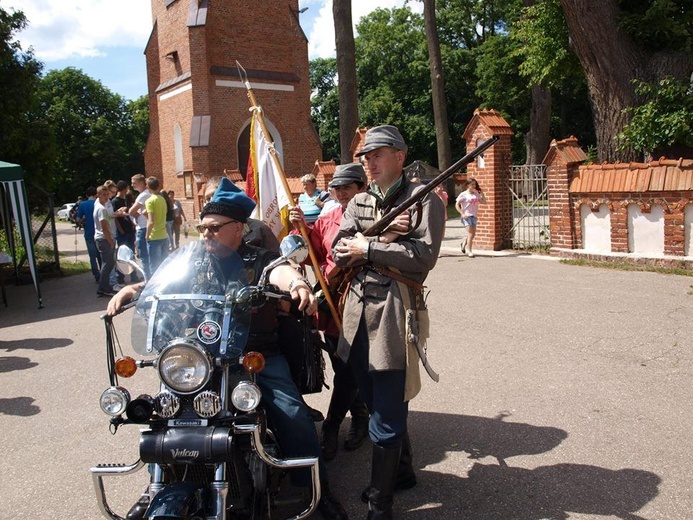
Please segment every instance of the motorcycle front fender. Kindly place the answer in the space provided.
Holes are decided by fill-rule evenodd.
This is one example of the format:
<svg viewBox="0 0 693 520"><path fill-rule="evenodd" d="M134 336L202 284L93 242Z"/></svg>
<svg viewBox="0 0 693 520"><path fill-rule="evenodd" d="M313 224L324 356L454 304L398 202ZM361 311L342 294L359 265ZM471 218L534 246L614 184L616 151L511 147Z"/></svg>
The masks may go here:
<svg viewBox="0 0 693 520"><path fill-rule="evenodd" d="M156 494L148 508L145 517L148 518L175 518L184 519L196 516L204 518L204 510L205 496L204 489L198 485L190 482L178 482L167 485Z"/></svg>

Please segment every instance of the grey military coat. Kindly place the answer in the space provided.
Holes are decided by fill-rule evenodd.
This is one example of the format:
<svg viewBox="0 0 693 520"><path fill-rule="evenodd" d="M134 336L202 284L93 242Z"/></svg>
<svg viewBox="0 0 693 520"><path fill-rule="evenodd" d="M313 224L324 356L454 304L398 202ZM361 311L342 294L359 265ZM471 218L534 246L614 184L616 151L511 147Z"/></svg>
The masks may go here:
<svg viewBox="0 0 693 520"><path fill-rule="evenodd" d="M337 351L340 358L347 362L362 314L365 320L369 341L369 356L370 370L404 370L406 366L405 311L398 282L367 267L382 266L391 270L396 267L402 275L416 282L423 283L431 269L435 266L443 238L445 221L445 208L440 198L432 192L423 199L421 224L407 235L392 243L387 244L378 242L376 237L367 237L371 241L368 261L359 262L354 266L365 266L352 281L345 303L342 328ZM340 228L332 247L343 237L353 236L369 227L380 217L375 206L375 197L368 193L359 193L350 202L344 214ZM415 192L424 188L418 184L407 183L395 202L393 207L405 200ZM346 267L346 260L336 260L337 266ZM333 251L333 258L339 258ZM413 216L412 225L416 222Z"/></svg>

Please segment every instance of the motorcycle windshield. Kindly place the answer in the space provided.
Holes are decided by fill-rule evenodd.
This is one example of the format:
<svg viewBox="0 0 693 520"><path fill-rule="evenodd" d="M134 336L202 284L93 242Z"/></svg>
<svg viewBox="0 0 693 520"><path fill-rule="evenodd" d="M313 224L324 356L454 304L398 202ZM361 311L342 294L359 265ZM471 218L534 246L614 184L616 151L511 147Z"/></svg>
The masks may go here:
<svg viewBox="0 0 693 520"><path fill-rule="evenodd" d="M237 253L217 243L208 244L203 241L196 241L172 253L160 266L144 288L136 306L131 329L133 350L143 356L154 356L169 343L176 340L185 339L202 345L214 356L228 359L237 358L242 354L247 340L251 316L249 304L240 304L235 301L235 296L240 289L248 285L248 274L241 258Z"/></svg>

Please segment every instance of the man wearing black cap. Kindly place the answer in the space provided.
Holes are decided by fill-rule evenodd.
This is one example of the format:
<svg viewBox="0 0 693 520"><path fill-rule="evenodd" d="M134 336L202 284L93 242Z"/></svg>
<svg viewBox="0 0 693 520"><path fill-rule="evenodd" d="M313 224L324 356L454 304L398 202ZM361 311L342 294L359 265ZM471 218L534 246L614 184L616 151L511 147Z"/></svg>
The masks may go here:
<svg viewBox="0 0 693 520"><path fill-rule="evenodd" d="M436 263L442 240L445 210L439 197L429 194L424 197L417 215L402 221L395 221L379 236L365 237L361 232L423 187L409 182L403 174L407 145L395 126L378 126L367 131L363 148L356 156L362 156L373 180L366 193L358 194L349 203L333 246L333 255L338 266L356 268L345 301L342 333L339 338L338 355L354 367L361 394L370 410L369 434L374 444L373 449L371 481L361 498L369 504L368 520L388 520L392 518L393 494L395 490L413 487L416 483L407 431L408 401L416 395L420 388L418 365L421 342L425 339L426 311L422 295L422 284ZM418 335L411 327L419 327Z"/></svg>
<svg viewBox="0 0 693 520"><path fill-rule="evenodd" d="M358 387L351 368L338 357L335 352L329 352L334 374L332 394L326 419L323 423L321 447L326 461L333 459L338 452L338 435L340 426L348 410L352 417L351 425L344 444L345 449L349 451L357 449L361 446L367 433L369 416L368 410L364 402L358 395ZM363 166L357 162L338 166L329 185L334 191L334 195L339 205L326 213L322 213L311 227L307 227L311 244L325 276L329 283L331 274L336 266L332 255L331 246L340 226L343 214L350 200L358 193L365 191L368 179ZM336 347L339 335L339 328L332 318L329 311L324 312L320 311L320 328L324 330L329 345ZM296 228L305 218L300 207L293 207L289 215L290 220Z"/></svg>
<svg viewBox="0 0 693 520"><path fill-rule="evenodd" d="M286 359L280 353L276 338L277 324L276 300L269 300L254 312L251 324L248 345L264 354L266 359L265 369L258 375L257 382L262 392L262 401L273 424L284 454L288 457L319 456L322 493L318 508L325 519L344 520L348 518L343 508L330 492L326 467L320 453L319 440L312 420L291 375ZM209 203L205 205L200 215L201 222L198 228L205 241L207 251L222 263L229 250L238 251L248 271L258 277L266 265L279 255L247 244L243 240L243 226L256 204L228 179L224 178ZM281 265L272 270L269 281L281 290L289 292L292 298L298 301L298 309L313 315L318 307L310 286L300 273L288 265ZM109 303L107 314L116 315L124 303L132 299L145 284L136 284L123 288ZM299 480L305 475L296 475L296 485L308 485ZM251 285L258 282L250 279Z"/></svg>

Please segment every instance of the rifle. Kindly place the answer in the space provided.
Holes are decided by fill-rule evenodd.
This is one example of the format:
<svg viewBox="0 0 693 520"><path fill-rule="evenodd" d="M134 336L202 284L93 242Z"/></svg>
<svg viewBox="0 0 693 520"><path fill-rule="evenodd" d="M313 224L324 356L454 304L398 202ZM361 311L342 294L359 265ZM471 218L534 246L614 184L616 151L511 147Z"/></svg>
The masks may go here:
<svg viewBox="0 0 693 520"><path fill-rule="evenodd" d="M420 190L408 198L390 211L379 220L363 231L363 236L374 236L383 232L395 219L400 214L419 202L439 185L443 183L457 171L464 166L468 164L498 141L500 137L495 135L483 143L470 152L432 180Z"/></svg>

